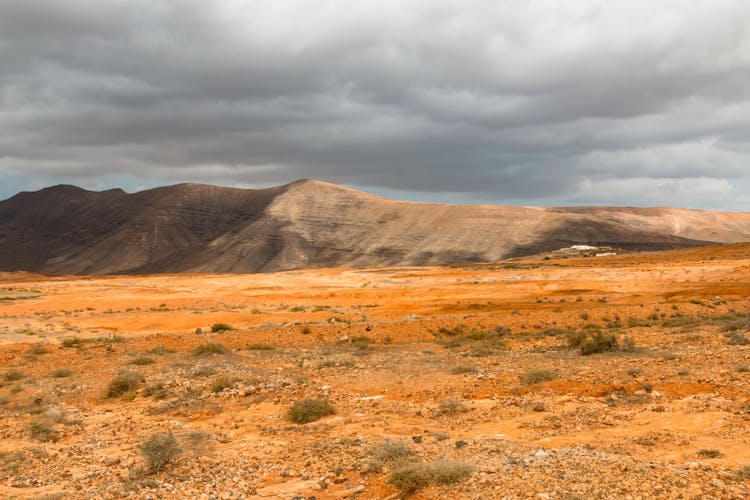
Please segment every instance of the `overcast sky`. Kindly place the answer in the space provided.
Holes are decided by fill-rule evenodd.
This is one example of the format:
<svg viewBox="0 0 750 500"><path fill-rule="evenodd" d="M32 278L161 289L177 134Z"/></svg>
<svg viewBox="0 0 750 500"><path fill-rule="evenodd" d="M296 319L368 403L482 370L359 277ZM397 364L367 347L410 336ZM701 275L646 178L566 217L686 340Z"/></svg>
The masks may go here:
<svg viewBox="0 0 750 500"><path fill-rule="evenodd" d="M129 191L186 181L258 188L302 178L317 178L399 198L467 203L657 205L750 210L750 3L746 0L565 0L379 0L375 1L273 0L1 0L0 13L0 197L64 182L94 189L122 187Z"/></svg>

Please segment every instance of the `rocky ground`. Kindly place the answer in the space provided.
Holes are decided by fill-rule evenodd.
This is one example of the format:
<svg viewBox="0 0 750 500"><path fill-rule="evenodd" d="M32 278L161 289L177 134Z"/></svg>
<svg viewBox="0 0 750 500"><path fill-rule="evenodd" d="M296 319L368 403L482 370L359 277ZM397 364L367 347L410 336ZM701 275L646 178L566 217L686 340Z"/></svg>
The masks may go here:
<svg viewBox="0 0 750 500"><path fill-rule="evenodd" d="M393 498L410 495L414 498L748 498L750 486L750 246L733 246L597 258L542 257L459 268L401 268L322 270L256 275L180 275L143 277L51 278L15 273L0 276L0 493L10 498ZM288 412L301 399L332 406L308 420Z"/></svg>

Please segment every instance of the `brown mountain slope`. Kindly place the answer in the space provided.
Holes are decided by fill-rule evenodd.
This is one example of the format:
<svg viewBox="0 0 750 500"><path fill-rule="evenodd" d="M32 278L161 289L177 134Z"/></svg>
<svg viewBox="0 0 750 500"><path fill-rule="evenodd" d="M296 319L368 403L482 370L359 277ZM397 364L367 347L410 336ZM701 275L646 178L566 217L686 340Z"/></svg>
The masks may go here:
<svg viewBox="0 0 750 500"><path fill-rule="evenodd" d="M750 232L750 214L660 207L660 208L610 207L561 207L552 209L559 212L585 214L612 221L625 224L633 228L673 235L693 239L725 243L735 243L748 241L748 236Z"/></svg>
<svg viewBox="0 0 750 500"><path fill-rule="evenodd" d="M324 182L305 180L274 188L250 190L186 184L127 194L120 190L93 192L70 186L59 186L17 195L0 203L0 270L24 270L46 273L96 274L180 272L254 272L311 267L407 264L444 264L492 260L556 249L574 244L612 245L632 249L664 249L698 245L707 242L732 242L750 239L750 214L675 209L551 208L455 205L393 201Z"/></svg>

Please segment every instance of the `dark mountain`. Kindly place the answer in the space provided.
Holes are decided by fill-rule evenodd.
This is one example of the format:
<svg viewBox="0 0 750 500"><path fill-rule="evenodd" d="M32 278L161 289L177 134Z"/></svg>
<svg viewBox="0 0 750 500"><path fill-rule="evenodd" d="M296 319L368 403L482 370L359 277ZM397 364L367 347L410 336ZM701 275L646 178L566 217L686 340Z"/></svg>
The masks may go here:
<svg viewBox="0 0 750 500"><path fill-rule="evenodd" d="M750 240L750 213L731 213L665 208L569 207L551 208L453 205L394 201L320 181L304 180L284 186L254 190L183 184L128 194L120 190L94 192L71 186L59 186L19 194L0 203L0 271L22 270L52 274L89 274L195 272L255 272L314 267L435 264L487 261L541 252L577 244L607 245L636 250L651 250Z"/></svg>

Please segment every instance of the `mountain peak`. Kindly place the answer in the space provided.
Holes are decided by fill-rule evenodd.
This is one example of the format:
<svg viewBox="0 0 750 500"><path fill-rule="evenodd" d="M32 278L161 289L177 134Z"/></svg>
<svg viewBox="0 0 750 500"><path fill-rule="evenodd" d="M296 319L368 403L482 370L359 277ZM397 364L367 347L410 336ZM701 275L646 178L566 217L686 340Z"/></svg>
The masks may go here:
<svg viewBox="0 0 750 500"><path fill-rule="evenodd" d="M479 206L414 203L391 200L316 179L301 179L286 185L262 189L245 189L186 183L127 194L120 189L98 192L67 185L54 186L0 201L0 270L24 270L43 273L88 274L182 272L253 272L314 267L445 264L498 260L512 256L527 255L579 244L641 250L674 248L716 242L750 241L750 214L668 209L639 209L610 207L541 209L532 207Z"/></svg>

